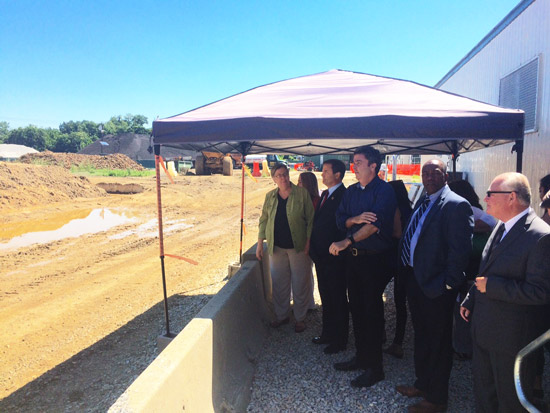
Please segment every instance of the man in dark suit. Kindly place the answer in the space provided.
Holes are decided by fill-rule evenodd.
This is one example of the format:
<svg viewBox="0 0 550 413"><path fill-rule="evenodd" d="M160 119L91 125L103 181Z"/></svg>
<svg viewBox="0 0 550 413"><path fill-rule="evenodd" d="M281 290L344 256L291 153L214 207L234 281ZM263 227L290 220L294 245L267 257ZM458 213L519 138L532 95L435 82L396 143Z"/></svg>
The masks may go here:
<svg viewBox="0 0 550 413"><path fill-rule="evenodd" d="M471 240L474 223L473 214L470 204L463 198L452 192L446 184L447 178L446 165L439 160L430 160L422 166L422 181L427 195L419 200L406 228L399 245L399 257L407 287L407 296L415 335L414 340L414 359L416 380L413 386L403 385L395 387L398 392L408 397L424 397L421 401L409 406L409 412L441 412L446 410L448 397L448 385L452 364L452 338L453 308L458 290L465 281L464 271L468 263L472 245Z"/></svg>
<svg viewBox="0 0 550 413"><path fill-rule="evenodd" d="M461 307L461 316L467 321L472 319L474 389L476 398L476 410L480 412L517 412L524 411L516 394L513 376L515 357L520 350L540 334L539 323L545 309L544 304L550 303L550 227L539 218L530 207L531 193L527 177L518 173L505 173L496 177L491 184L486 196L487 212L501 221L495 228L483 252L478 277ZM522 372L522 384L528 400L532 394L536 358L530 357L523 362L525 367Z"/></svg>
<svg viewBox="0 0 550 413"><path fill-rule="evenodd" d="M310 255L315 264L319 291L322 304L322 333L311 340L316 344L329 344L323 351L327 354L333 354L345 350L348 339L349 316L345 272L345 259L341 256L334 256L329 253L329 248L331 244L344 238L345 232L337 228L335 215L346 188L342 183L345 173L345 165L341 160L331 159L324 162L322 169L322 182L327 188L322 194L316 210L310 244Z"/></svg>

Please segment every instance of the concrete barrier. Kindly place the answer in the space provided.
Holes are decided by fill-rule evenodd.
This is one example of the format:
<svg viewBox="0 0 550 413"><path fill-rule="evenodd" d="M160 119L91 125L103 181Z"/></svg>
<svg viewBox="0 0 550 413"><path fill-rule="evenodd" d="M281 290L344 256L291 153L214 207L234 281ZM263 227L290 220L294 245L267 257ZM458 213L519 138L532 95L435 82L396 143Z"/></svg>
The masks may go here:
<svg viewBox="0 0 550 413"><path fill-rule="evenodd" d="M119 398L109 411L114 412L168 412L175 411L198 412L245 412L250 399L250 390L256 361L268 332L268 323L273 317L265 297L265 279L259 263L256 259L243 262L242 267L150 365Z"/></svg>
<svg viewBox="0 0 550 413"><path fill-rule="evenodd" d="M261 267L260 267L263 285L264 291L264 296L266 300L270 303L272 303L272 283L271 278L269 256L266 242L263 245L263 259L261 263L260 262ZM243 262L250 261L257 261L256 254L256 243L250 249L243 253Z"/></svg>

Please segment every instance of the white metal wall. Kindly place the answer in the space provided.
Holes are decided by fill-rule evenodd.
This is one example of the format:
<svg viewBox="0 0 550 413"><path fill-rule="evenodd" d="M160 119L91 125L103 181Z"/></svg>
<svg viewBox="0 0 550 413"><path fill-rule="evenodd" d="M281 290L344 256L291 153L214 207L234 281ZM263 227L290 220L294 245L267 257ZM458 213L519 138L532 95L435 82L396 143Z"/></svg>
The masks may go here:
<svg viewBox="0 0 550 413"><path fill-rule="evenodd" d="M550 0L536 0L468 62L439 88L489 103L498 105L500 79L539 56L538 119L538 131L525 135L523 162L523 172L528 178L531 184L533 195L532 205L540 215L538 191L538 182L543 175L550 174ZM512 143L498 147L478 151L459 156L456 170L467 172L469 181L473 184L478 194L483 200L483 195L493 178L501 172L516 171L516 154L511 154Z"/></svg>

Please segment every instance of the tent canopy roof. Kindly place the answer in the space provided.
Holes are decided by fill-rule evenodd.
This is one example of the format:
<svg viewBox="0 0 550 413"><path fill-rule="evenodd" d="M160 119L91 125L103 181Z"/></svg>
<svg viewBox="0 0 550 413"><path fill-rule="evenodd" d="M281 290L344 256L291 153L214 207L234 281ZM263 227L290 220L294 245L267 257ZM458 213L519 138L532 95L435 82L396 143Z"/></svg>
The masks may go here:
<svg viewBox="0 0 550 413"><path fill-rule="evenodd" d="M362 145L372 145L383 153L436 154L461 153L523 139L524 111L498 107L408 81L339 70L330 71L291 79L258 87L250 90L178 115L153 122L154 144L193 150L214 150L252 154L267 153L287 153L307 155L352 153L355 148Z"/></svg>

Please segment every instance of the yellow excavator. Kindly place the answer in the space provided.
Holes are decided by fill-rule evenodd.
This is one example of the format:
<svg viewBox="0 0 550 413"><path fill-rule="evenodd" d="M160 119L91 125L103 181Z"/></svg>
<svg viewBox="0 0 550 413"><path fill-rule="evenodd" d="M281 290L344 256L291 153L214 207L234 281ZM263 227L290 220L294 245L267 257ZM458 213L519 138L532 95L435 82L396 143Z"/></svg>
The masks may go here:
<svg viewBox="0 0 550 413"><path fill-rule="evenodd" d="M236 155L230 154L225 154L217 152L201 151L199 155L197 155L195 162L195 171L196 175L222 174L225 176L232 176L234 168L242 167L241 160L241 156L237 154Z"/></svg>

